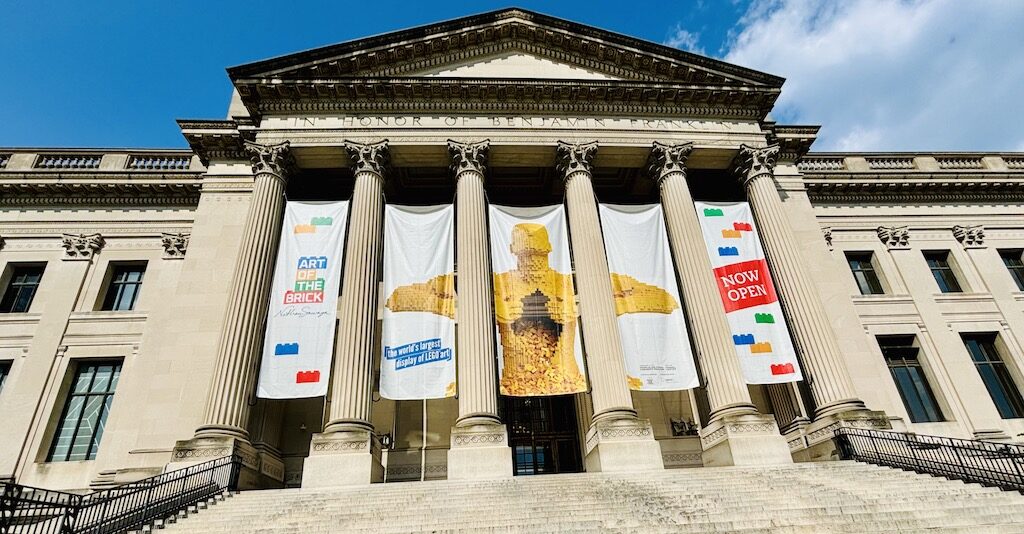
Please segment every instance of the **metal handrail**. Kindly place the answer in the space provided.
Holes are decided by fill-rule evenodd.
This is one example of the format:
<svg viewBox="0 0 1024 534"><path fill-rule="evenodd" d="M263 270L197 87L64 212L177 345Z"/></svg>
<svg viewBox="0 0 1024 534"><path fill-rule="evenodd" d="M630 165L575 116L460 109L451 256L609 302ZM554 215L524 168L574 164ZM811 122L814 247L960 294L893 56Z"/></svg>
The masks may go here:
<svg viewBox="0 0 1024 534"><path fill-rule="evenodd" d="M0 534L16 533L21 534L110 534L140 528L154 520L167 517L192 505L224 492L236 489L241 462L238 457L228 456L107 489L82 495L8 483L0 483Z"/></svg>
<svg viewBox="0 0 1024 534"><path fill-rule="evenodd" d="M892 467L1010 490L1024 491L1024 445L980 440L971 440L888 431L848 428L838 428L835 434L842 458Z"/></svg>

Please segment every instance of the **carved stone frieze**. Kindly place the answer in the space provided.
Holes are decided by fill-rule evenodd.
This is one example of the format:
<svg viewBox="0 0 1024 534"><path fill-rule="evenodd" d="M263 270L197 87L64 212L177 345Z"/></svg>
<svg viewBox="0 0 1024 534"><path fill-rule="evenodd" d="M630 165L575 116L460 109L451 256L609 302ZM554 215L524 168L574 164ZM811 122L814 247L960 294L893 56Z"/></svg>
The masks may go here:
<svg viewBox="0 0 1024 534"><path fill-rule="evenodd" d="M961 243L964 248L983 248L985 235L983 225L955 225L952 230L954 238Z"/></svg>
<svg viewBox="0 0 1024 534"><path fill-rule="evenodd" d="M489 148L489 140L485 140L477 143L463 143L452 140L448 140L448 150L451 160L451 166L453 174L457 176L463 171L469 170L474 171L482 175L485 174L487 163Z"/></svg>
<svg viewBox="0 0 1024 534"><path fill-rule="evenodd" d="M346 141L344 145L346 151L351 161L351 167L354 173L365 172L371 172L382 178L390 161L390 152L387 138L375 143L368 143L364 144L351 141Z"/></svg>
<svg viewBox="0 0 1024 534"><path fill-rule="evenodd" d="M254 174L271 174L283 178L294 165L294 159L291 153L290 142L286 140L280 143L269 145L265 145L247 141L244 146L246 151L251 157L251 161Z"/></svg>
<svg viewBox="0 0 1024 534"><path fill-rule="evenodd" d="M753 147L745 144L740 146L736 171L742 184L746 187L756 179L765 176L771 177L780 151L780 146L776 144L761 148Z"/></svg>
<svg viewBox="0 0 1024 534"><path fill-rule="evenodd" d="M886 245L889 250L898 249L904 249L909 248L909 226L879 226L877 229L877 234L882 243Z"/></svg>
<svg viewBox="0 0 1024 534"><path fill-rule="evenodd" d="M660 185L666 176L674 174L686 175L686 162L693 148L693 142L671 145L655 141L648 159L647 166L650 177Z"/></svg>
<svg viewBox="0 0 1024 534"><path fill-rule="evenodd" d="M162 233L161 242L164 249L164 259L183 259L186 253L190 238L190 233Z"/></svg>
<svg viewBox="0 0 1024 534"><path fill-rule="evenodd" d="M100 234L97 233L93 234L62 234L62 245L65 250L64 260L89 260L104 246L105 242L104 238Z"/></svg>
<svg viewBox="0 0 1024 534"><path fill-rule="evenodd" d="M453 436L453 445L457 447L462 446L487 445L495 445L504 443L505 437L505 433L473 433L471 434L462 434Z"/></svg>
<svg viewBox="0 0 1024 534"><path fill-rule="evenodd" d="M573 176L581 172L589 174L592 172L593 161L599 145L596 141L587 143L575 144L559 141L557 145L556 154L556 168L559 174L565 179L569 179Z"/></svg>

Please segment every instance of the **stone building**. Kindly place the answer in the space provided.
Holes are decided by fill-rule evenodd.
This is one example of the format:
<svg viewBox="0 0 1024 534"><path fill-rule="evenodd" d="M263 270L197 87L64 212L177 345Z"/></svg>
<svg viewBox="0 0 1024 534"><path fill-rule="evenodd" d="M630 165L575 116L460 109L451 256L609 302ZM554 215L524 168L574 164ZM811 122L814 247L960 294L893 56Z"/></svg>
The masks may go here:
<svg viewBox="0 0 1024 534"><path fill-rule="evenodd" d="M0 149L0 477L35 486L68 489L106 486L235 452L244 459L248 485L271 487L568 472L775 464L835 458L832 433L840 425L1018 442L1024 434L1024 263L1024 153L810 153L818 127L775 124L768 115L782 89L783 78L521 9L508 9L316 49L227 69L234 88L226 120L179 120L189 150ZM497 394L486 224L486 203L518 205L567 204L590 391L576 396L513 398ZM456 204L459 396L424 402L383 400L378 393L382 204ZM310 200L352 199L331 388L326 397L266 402L253 394L284 198ZM679 392L631 392L623 379L614 319L603 313L609 276L595 203L662 203L702 386ZM807 380L794 385L748 386L742 379L697 224L693 200L750 200Z"/></svg>

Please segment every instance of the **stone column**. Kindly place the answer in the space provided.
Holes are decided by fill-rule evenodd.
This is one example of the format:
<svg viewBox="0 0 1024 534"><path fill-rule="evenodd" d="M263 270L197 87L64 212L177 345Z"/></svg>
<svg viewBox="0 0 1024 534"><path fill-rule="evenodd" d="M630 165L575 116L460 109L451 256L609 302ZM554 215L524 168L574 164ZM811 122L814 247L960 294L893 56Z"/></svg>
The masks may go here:
<svg viewBox="0 0 1024 534"><path fill-rule="evenodd" d="M594 413L587 436L586 465L588 471L612 471L646 469L664 469L660 447L653 438L653 431L649 421L638 419L628 386L612 291L609 271L592 183L592 163L598 147L596 142L577 144L559 142L557 148L557 167L565 182L570 234L582 325L582 331Z"/></svg>
<svg viewBox="0 0 1024 534"><path fill-rule="evenodd" d="M387 139L373 144L346 142L345 149L350 159L355 182L348 225L341 295L338 310L339 323L332 372L328 420L322 433L313 435L310 454L303 469L303 487L320 487L371 483L383 480L383 468L380 462L381 451L370 417L375 337L382 246L383 196L384 171L389 159Z"/></svg>
<svg viewBox="0 0 1024 534"><path fill-rule="evenodd" d="M648 163L649 174L658 184L673 256L682 286L683 299L704 380L710 408L709 423L701 429L704 465L759 465L791 462L791 456L773 418L760 414L752 402L731 337L731 332L720 297L692 198L686 180L686 161L692 150L692 144L667 145L655 141Z"/></svg>
<svg viewBox="0 0 1024 534"><path fill-rule="evenodd" d="M236 258L233 279L204 416L204 423L197 429L194 439L176 443L172 462L194 463L234 453L241 456L247 468L258 469L255 451L250 444L247 429L250 413L250 396L254 389L273 272L279 240L285 200L284 196L287 169L293 164L288 141L275 145L246 144L245 148L252 156L254 187L247 213L240 247ZM240 484L248 484L244 470Z"/></svg>
<svg viewBox="0 0 1024 534"><path fill-rule="evenodd" d="M741 145L739 155L741 164L737 170L745 188L780 299L801 356L801 362L809 382L815 406L814 423L808 429L808 436L823 437L825 441L830 441L834 428L850 419L884 419L884 414L869 412L862 401L857 396L836 337L817 289L806 272L794 233L787 219L786 210L776 186L773 171L779 150L778 144L762 148Z"/></svg>
<svg viewBox="0 0 1024 534"><path fill-rule="evenodd" d="M498 416L495 340L494 336L492 274L487 226L487 206L484 187L489 141L470 144L448 140L448 149L457 186L456 199L456 242L457 294L456 319L458 331L457 348L459 417L451 432L448 466L448 479L472 479L506 477L512 476L512 455L508 444L507 429Z"/></svg>

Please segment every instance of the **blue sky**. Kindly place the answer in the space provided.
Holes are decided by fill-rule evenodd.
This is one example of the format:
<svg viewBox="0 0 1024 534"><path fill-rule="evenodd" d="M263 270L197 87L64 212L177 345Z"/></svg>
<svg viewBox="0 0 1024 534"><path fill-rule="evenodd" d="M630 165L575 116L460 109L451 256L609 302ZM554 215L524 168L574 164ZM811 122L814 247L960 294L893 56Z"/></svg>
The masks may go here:
<svg viewBox="0 0 1024 534"><path fill-rule="evenodd" d="M907 1L857 0L822 4L806 0L698 0L669 2L567 1L555 2L520 1L514 5L724 59L788 78L774 117L781 122L824 124L822 138L814 149L876 150L945 149L980 150L1024 150L1024 113L1020 101L1024 78L1024 5L1017 0L919 0ZM115 0L103 2L17 2L7 5L0 26L0 53L3 57L5 83L0 84L1 146L184 147L174 118L223 118L231 91L225 67L301 50L512 5L505 2L447 2L425 8L425 2L293 2L286 8L282 2L155 2Z"/></svg>

